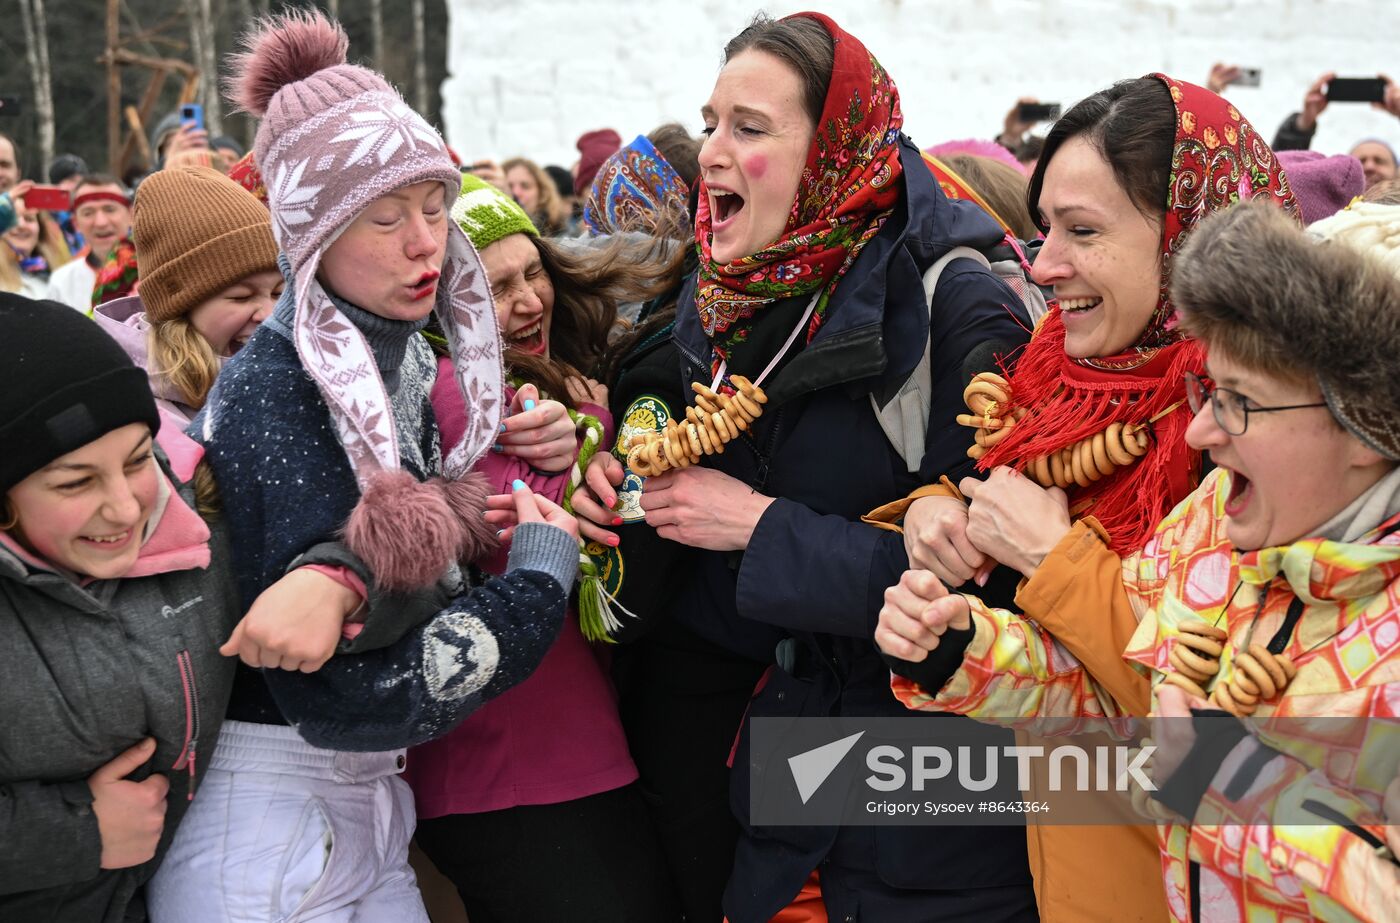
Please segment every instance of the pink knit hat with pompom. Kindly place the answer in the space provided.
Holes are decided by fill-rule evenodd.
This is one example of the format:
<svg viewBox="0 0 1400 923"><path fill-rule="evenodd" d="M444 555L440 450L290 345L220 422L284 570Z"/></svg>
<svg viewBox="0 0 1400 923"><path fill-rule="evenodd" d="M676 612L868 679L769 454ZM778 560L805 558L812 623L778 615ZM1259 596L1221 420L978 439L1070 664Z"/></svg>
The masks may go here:
<svg viewBox="0 0 1400 923"><path fill-rule="evenodd" d="M336 307L316 277L322 256L359 213L381 196L426 180L444 184L448 210L459 193L460 175L442 138L378 73L345 62L348 40L341 27L314 11L292 11L261 20L243 42L245 51L235 57L230 96L244 109L262 119L253 152L266 187L275 238L291 266L296 313L292 337L302 363L326 401L361 490L361 500L347 525L346 542L387 589L405 589L433 581L454 559L474 557L481 546L479 512L468 512L455 484L405 482L388 394L364 336ZM444 473L453 480L462 479L494 442L501 418L504 387L500 340L489 283L475 248L454 223L450 223L435 309L452 354L455 378L471 411L461 443L444 449ZM451 523L451 528L416 528L427 521ZM467 494L485 497L475 486Z"/></svg>

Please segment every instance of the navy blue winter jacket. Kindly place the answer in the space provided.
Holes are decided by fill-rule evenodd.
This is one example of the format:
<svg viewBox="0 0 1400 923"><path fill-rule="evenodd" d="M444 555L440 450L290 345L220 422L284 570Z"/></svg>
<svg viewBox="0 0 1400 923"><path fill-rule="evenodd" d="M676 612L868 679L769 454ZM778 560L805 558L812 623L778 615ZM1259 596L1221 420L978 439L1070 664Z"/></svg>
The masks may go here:
<svg viewBox="0 0 1400 923"><path fill-rule="evenodd" d="M975 205L945 198L911 142L901 139L904 193L895 211L839 284L822 327L808 345L763 385L770 399L751 436L704 462L777 499L763 514L743 555L697 551L688 560L668 601L673 617L702 637L760 661L779 661L748 716L909 716L909 720L968 720L953 716L914 716L889 691L889 672L872 641L885 591L909 567L901 536L860 523L860 515L946 473L955 480L972 472L972 429L956 424L968 375L991 367L988 343L1007 353L1029 339L1030 325L1021 302L1001 281L974 260L952 260L939 280L931 311L922 284L922 273L953 246L991 247L1003 238L1000 227ZM999 889L1030 889L1024 832L1017 828L908 828L875 829L877 873L890 886L920 890L985 888L993 913ZM755 829L748 827L749 761L777 758L750 752L747 722L734 763L731 806L747 832L741 840L723 909L734 923L767 920L789 900L836 843L840 830L820 827ZM931 340L933 391L925 453L919 473L910 473L879 425L869 395L885 401L907 380ZM681 384L709 380L710 348L695 311L693 279L679 301L674 341L681 355Z"/></svg>
<svg viewBox="0 0 1400 923"><path fill-rule="evenodd" d="M339 542L340 531L359 498L359 490L324 400L299 361L285 322L293 286L289 281L275 314L222 371L206 406L190 425L190 435L204 443L217 480L230 533L239 592L245 607L292 568L311 563L347 566L359 573L370 593L365 630L315 674L239 667L229 717L236 720L292 724L309 743L331 749L381 751L413 745L444 734L481 704L530 676L558 634L577 565L577 547L567 534L552 527L528 524L516 533L508 573L452 596L436 587L405 595L380 592L367 568ZM430 405L424 403L423 457L436 455L436 437ZM400 385L421 391L425 403L431 380ZM421 480L429 474L405 461L403 467Z"/></svg>

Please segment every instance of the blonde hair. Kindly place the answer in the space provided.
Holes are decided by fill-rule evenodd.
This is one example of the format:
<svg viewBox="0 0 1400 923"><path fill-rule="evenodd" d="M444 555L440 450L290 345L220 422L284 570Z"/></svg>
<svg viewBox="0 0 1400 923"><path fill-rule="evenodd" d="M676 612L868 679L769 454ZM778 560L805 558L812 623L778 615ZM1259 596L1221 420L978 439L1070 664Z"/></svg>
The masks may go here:
<svg viewBox="0 0 1400 923"><path fill-rule="evenodd" d="M1039 233L1029 213L1026 199L1029 180L1023 173L1008 165L984 156L971 154L955 154L941 159L964 179L995 211L998 216L1008 224L1011 231L1020 239L1030 241L1035 239Z"/></svg>
<svg viewBox="0 0 1400 923"><path fill-rule="evenodd" d="M46 212L36 212L39 229L35 252L44 257L51 272L71 261L72 257L61 230L56 221ZM11 246L0 246L3 256L0 260L0 290L11 292L21 292L23 282L19 256Z"/></svg>
<svg viewBox="0 0 1400 923"><path fill-rule="evenodd" d="M187 316L181 316L169 320L152 324L148 336L148 371L151 376L175 390L184 404L195 409L202 408L222 367L221 359L206 339L194 329Z"/></svg>
<svg viewBox="0 0 1400 923"><path fill-rule="evenodd" d="M536 183L539 193L539 202L535 214L529 215L543 236L552 236L563 230L569 217L569 209L561 197L552 179L533 161L523 157L516 157L506 160L502 165L502 173L507 174L516 167L522 167L530 173Z"/></svg>
<svg viewBox="0 0 1400 923"><path fill-rule="evenodd" d="M183 167L202 167L222 170L215 165L213 151L205 149L183 150L169 156L162 165L162 169L173 169Z"/></svg>

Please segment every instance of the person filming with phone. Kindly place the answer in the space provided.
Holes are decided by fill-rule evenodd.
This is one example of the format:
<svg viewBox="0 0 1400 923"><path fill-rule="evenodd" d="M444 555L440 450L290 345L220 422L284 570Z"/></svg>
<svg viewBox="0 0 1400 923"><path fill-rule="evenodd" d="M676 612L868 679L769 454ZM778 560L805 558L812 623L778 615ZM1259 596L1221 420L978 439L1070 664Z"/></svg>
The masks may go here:
<svg viewBox="0 0 1400 923"><path fill-rule="evenodd" d="M164 116L156 125L151 137L151 149L155 161L151 168L159 171L173 155L187 151L210 150L209 136L205 125L202 105L188 102Z"/></svg>
<svg viewBox="0 0 1400 923"><path fill-rule="evenodd" d="M1400 119L1400 86L1388 76L1357 78L1340 77L1333 71L1321 75L1307 90L1301 111L1291 114L1280 126L1273 142L1274 150L1305 150L1310 147L1320 114L1332 103L1368 102L1373 107ZM1367 138L1354 145L1348 152L1362 163L1367 188L1397 177L1397 153L1392 145L1378 138Z"/></svg>
<svg viewBox="0 0 1400 923"><path fill-rule="evenodd" d="M90 310L98 271L114 248L129 234L132 220L131 201L128 191L113 177L101 174L93 174L83 178L73 189L72 212L75 226L86 242L86 251L81 259L76 259L53 272L49 280L49 298L86 313Z"/></svg>

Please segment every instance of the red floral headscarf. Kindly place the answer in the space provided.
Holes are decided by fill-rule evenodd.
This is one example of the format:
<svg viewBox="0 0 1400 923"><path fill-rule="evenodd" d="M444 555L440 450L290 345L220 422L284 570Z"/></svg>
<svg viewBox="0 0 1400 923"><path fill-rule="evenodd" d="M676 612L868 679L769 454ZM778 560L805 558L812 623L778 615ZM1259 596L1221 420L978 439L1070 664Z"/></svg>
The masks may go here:
<svg viewBox="0 0 1400 923"><path fill-rule="evenodd" d="M1053 305L1010 374L1013 404L1032 411L1008 436L978 462L983 471L1002 464L1024 469L1027 463L1102 432L1111 422L1140 423L1160 417L1152 426L1153 443L1140 461L1084 488L1070 487L1071 505L1098 519L1109 534L1113 549L1123 554L1141 545L1158 522L1197 485L1200 456L1186 445L1184 435L1192 416L1185 402L1184 372L1204 373L1204 353L1197 342L1182 337L1168 292L1175 257L1200 219L1245 199L1266 198L1297 218L1299 209L1274 152L1235 107L1212 91L1159 74L1150 74L1168 88L1176 115L1176 135L1166 196L1159 303L1139 339L1126 353L1074 360L1065 353L1065 330L1058 305Z"/></svg>
<svg viewBox="0 0 1400 923"><path fill-rule="evenodd" d="M721 265L711 257L711 213L702 180L696 219L696 235L700 258L696 303L703 327L720 359L728 359L732 346L746 339L757 314L765 306L784 299L822 291L807 333L809 341L822 322L832 292L866 243L877 234L898 200L901 169L897 140L903 120L897 90L887 74L862 43L820 13L805 12L792 15L817 21L831 36L835 44L832 77L783 236L763 250Z"/></svg>
<svg viewBox="0 0 1400 923"><path fill-rule="evenodd" d="M268 193L261 174L254 159L254 153L251 151L231 166L228 174L229 178L236 182L255 196L264 206L268 206Z"/></svg>
<svg viewBox="0 0 1400 923"><path fill-rule="evenodd" d="M136 255L136 247L129 231L113 248L96 275L90 304L93 309L106 302L131 295L136 291L139 280L139 272Z"/></svg>

